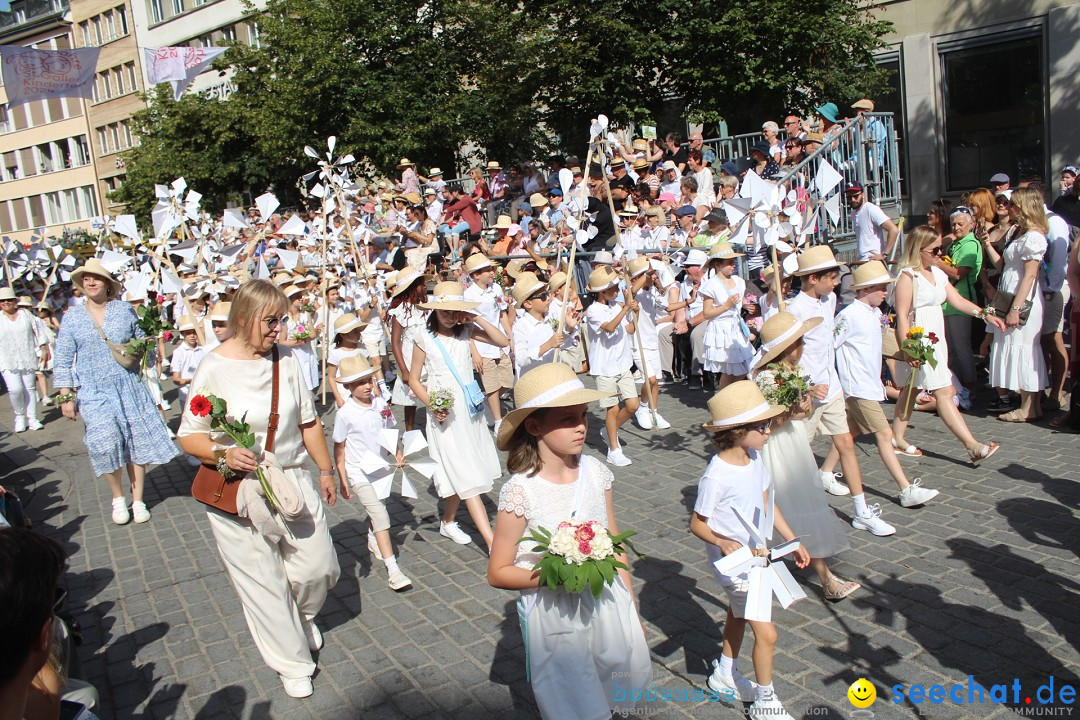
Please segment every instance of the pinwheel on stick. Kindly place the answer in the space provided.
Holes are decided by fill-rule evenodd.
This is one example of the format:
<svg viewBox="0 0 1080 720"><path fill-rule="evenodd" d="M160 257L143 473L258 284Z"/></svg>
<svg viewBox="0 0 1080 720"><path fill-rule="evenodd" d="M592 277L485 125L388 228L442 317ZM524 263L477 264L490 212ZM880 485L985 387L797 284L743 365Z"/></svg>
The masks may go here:
<svg viewBox="0 0 1080 720"><path fill-rule="evenodd" d="M382 429L376 441L389 457L396 458L396 462L391 463L383 453L377 454L366 451L359 461L359 465L371 482L373 488L380 499L386 499L390 494L394 483L400 472L402 496L415 499L418 495L405 470L409 468L430 482L438 463L427 454L428 443L420 430L404 431L400 453L398 449L399 431L394 429Z"/></svg>

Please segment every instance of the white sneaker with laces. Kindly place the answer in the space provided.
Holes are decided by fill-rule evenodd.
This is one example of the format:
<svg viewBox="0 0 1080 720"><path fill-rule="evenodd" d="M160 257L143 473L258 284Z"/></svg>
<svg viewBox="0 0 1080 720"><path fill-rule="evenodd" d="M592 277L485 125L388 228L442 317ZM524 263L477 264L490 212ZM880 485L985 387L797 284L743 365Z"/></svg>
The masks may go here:
<svg viewBox="0 0 1080 720"><path fill-rule="evenodd" d="M708 687L721 695L723 700L732 697L743 702L752 702L757 699L758 689L757 684L744 677L738 670L734 670L732 674L722 673L717 660L713 660L714 671L707 680Z"/></svg>
<svg viewBox="0 0 1080 720"><path fill-rule="evenodd" d="M307 622L302 619L302 624L309 647L312 652L320 650L324 644L324 640L320 630L313 622Z"/></svg>
<svg viewBox="0 0 1080 720"><path fill-rule="evenodd" d="M294 698L305 698L311 696L313 692L312 682L310 677L298 678L287 678L283 676L279 676L287 695Z"/></svg>
<svg viewBox="0 0 1080 720"><path fill-rule="evenodd" d="M781 702L777 698L773 697L768 699L760 699L754 702L748 711L748 717L754 720L796 720L793 716L786 712Z"/></svg>
<svg viewBox="0 0 1080 720"><path fill-rule="evenodd" d="M129 522L130 518L130 514L124 497L119 497L112 500L112 519L115 524L119 525L123 525Z"/></svg>
<svg viewBox="0 0 1080 720"><path fill-rule="evenodd" d="M27 427L31 431L35 431L40 430L44 428L44 426L37 418L29 420Z"/></svg>
<svg viewBox="0 0 1080 720"><path fill-rule="evenodd" d="M640 405L634 416L636 424L642 429L648 430L652 429L653 426L651 413L648 407L644 405Z"/></svg>
<svg viewBox="0 0 1080 720"><path fill-rule="evenodd" d="M609 436L607 431L606 426L602 426L600 430L600 434L602 439L606 447L609 443ZM616 445L621 448L621 439L617 434L616 441Z"/></svg>
<svg viewBox="0 0 1080 720"><path fill-rule="evenodd" d="M671 424L663 418L659 412L656 412L655 416L655 420L657 429L667 429L671 428Z"/></svg>
<svg viewBox="0 0 1080 720"><path fill-rule="evenodd" d="M441 523L439 531L441 535L454 541L455 543L463 545L471 544L472 540L467 533L460 529L459 525L456 521L449 523Z"/></svg>
<svg viewBox="0 0 1080 720"><path fill-rule="evenodd" d="M837 496L845 496L850 495L850 489L845 485L837 480L842 477L842 473L819 471L820 476L824 489L831 494Z"/></svg>
<svg viewBox="0 0 1080 720"><path fill-rule="evenodd" d="M41 404L44 406L49 406L53 405L53 401L51 397L47 396L44 396L41 400Z"/></svg>
<svg viewBox="0 0 1080 720"><path fill-rule="evenodd" d="M171 404L169 401L162 399L160 405L163 410L167 411L171 409Z"/></svg>
<svg viewBox="0 0 1080 720"><path fill-rule="evenodd" d="M614 450L608 450L607 457L607 462L612 465L619 467L631 466L632 462L628 457L626 457L621 447Z"/></svg>
<svg viewBox="0 0 1080 720"><path fill-rule="evenodd" d="M388 580L388 586L395 591L401 591L410 588L412 585L410 579L399 570L394 571L389 573Z"/></svg>
<svg viewBox="0 0 1080 720"><path fill-rule="evenodd" d="M24 432L27 428L25 415L16 415L14 423L14 432L19 433Z"/></svg>
<svg viewBox="0 0 1080 720"><path fill-rule="evenodd" d="M151 517L150 513L143 501L135 501L132 503L131 510L132 516L135 523L144 523L149 521Z"/></svg>
<svg viewBox="0 0 1080 720"><path fill-rule="evenodd" d="M940 494L938 490L921 487L921 479L917 478L910 483L911 484L900 493L899 497L901 505L906 508L914 507L925 504L936 497Z"/></svg>
<svg viewBox="0 0 1080 720"><path fill-rule="evenodd" d="M888 536L895 533L895 528L880 519L881 512L880 503L867 506L867 515L856 515L851 522L853 528L866 530L877 536Z"/></svg>

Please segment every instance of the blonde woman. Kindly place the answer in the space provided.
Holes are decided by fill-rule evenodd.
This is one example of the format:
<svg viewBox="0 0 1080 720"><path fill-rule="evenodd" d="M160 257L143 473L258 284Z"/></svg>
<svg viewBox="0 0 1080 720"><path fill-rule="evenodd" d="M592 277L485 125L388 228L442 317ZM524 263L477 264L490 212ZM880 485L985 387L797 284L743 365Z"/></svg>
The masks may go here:
<svg viewBox="0 0 1080 720"><path fill-rule="evenodd" d="M999 252L987 237L982 243L989 261L1002 272L998 284L998 292L1012 293L1013 299L1004 318L1005 327L994 332L990 364L990 383L996 388L1020 392L1021 407L999 416L999 420L1010 422L1031 422L1042 417L1040 398L1047 381L1046 365L1040 342L1043 312L1043 297L1038 288L1040 265L1047 248L1046 235L1049 231L1042 194L1032 188L1017 188L1011 195L1009 207L1010 217L1019 227L1016 236ZM1028 317L1022 322L1020 314L1028 300L1032 303Z"/></svg>

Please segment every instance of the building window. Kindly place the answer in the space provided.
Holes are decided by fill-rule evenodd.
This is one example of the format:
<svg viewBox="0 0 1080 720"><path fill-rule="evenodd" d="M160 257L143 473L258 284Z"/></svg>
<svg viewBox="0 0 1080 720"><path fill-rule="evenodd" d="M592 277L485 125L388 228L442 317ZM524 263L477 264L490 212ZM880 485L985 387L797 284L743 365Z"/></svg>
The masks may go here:
<svg viewBox="0 0 1080 720"><path fill-rule="evenodd" d="M118 37L116 32L115 21L112 12L108 12L104 14L107 32L108 32L108 41L114 40Z"/></svg>
<svg viewBox="0 0 1080 720"><path fill-rule="evenodd" d="M89 21L84 21L79 24L81 35L82 47L90 47L93 45L90 32Z"/></svg>
<svg viewBox="0 0 1080 720"><path fill-rule="evenodd" d="M184 0L172 0L173 11L174 15L178 15L184 12L185 9L184 4Z"/></svg>
<svg viewBox="0 0 1080 720"><path fill-rule="evenodd" d="M164 18L164 14L162 4L162 0L150 0L150 5L151 15L154 22L161 22Z"/></svg>
<svg viewBox="0 0 1080 720"><path fill-rule="evenodd" d="M236 42L236 26L227 26L220 31L222 35L221 40L227 42Z"/></svg>
<svg viewBox="0 0 1080 720"><path fill-rule="evenodd" d="M101 45L104 41L102 29L102 25L100 16L96 16L92 19L93 35L94 45Z"/></svg>
<svg viewBox="0 0 1080 720"><path fill-rule="evenodd" d="M940 50L946 150L946 184L949 191L960 191L983 186L995 172L1005 172L1015 180L1028 176L1044 177L1046 171L1045 124L1046 82L1042 59L1043 53L1041 34L952 48L946 46ZM1004 57L1010 58L1006 64L999 61Z"/></svg>
<svg viewBox="0 0 1080 720"><path fill-rule="evenodd" d="M138 90L138 86L135 66L135 62L129 62L124 66L127 73L129 89L133 92Z"/></svg>
<svg viewBox="0 0 1080 720"><path fill-rule="evenodd" d="M120 31L121 35L127 35L129 31L128 28L126 12L126 7L120 6L114 9L114 13L116 16L117 25Z"/></svg>
<svg viewBox="0 0 1080 720"><path fill-rule="evenodd" d="M260 48L261 46L259 28L257 22L247 22L246 24L247 28L248 44L256 48Z"/></svg>
<svg viewBox="0 0 1080 720"><path fill-rule="evenodd" d="M108 138L105 127L100 127L96 129L97 134L97 138L100 150L99 151L101 157L109 154Z"/></svg>
<svg viewBox="0 0 1080 720"><path fill-rule="evenodd" d="M12 125L9 119L8 110L8 105L5 103L0 105L0 134L6 134L12 130Z"/></svg>

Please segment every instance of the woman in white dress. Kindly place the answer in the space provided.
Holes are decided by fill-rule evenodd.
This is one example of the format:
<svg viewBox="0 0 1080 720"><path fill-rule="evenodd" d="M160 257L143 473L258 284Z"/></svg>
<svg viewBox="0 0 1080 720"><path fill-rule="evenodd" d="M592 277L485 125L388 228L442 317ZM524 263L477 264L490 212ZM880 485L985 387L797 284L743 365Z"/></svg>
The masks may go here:
<svg viewBox="0 0 1080 720"><path fill-rule="evenodd" d="M428 297L423 275L413 268L407 268L399 273L397 282L394 286L387 315L391 326L391 348L398 370L392 394L392 404L404 407L404 419L406 431L413 430L415 426L418 402L409 385L410 379L409 369L417 335L425 332L429 312L420 306Z"/></svg>
<svg viewBox="0 0 1080 720"><path fill-rule="evenodd" d="M35 385L35 374L39 363L38 354L45 358L49 355L48 340L41 325L27 310L18 308L16 295L10 287L5 287L0 290L0 373L3 377L14 412L14 431L38 430L43 427L37 416L37 393Z"/></svg>
<svg viewBox="0 0 1080 720"><path fill-rule="evenodd" d="M309 312L300 309L304 304L304 293L301 287L290 285L282 289L289 302L287 314L286 326L279 341L280 345L291 348L293 354L300 366L307 388L313 392L318 386L319 380L319 366L318 359L312 345L312 340L317 334L314 320ZM302 330L307 334L307 339L296 335Z"/></svg>
<svg viewBox="0 0 1080 720"><path fill-rule="evenodd" d="M449 390L455 399L450 410L428 410L426 432L430 457L439 464L433 477L438 495L446 501L439 533L462 545L472 541L459 527L455 519L460 500L464 500L471 517L490 551L493 535L481 496L492 489L493 483L502 473L491 432L487 428L483 412L472 414L466 402L463 384L473 382L473 366L469 340L473 339L499 347L508 347L509 341L501 331L478 314L471 313L479 304L464 301L460 283L451 281L440 283L435 287L432 300L419 306L430 311L426 332L416 335L409 375L409 384L419 403L429 406L429 390ZM421 380L426 370L426 385Z"/></svg>
<svg viewBox="0 0 1080 720"><path fill-rule="evenodd" d="M745 281L736 274L736 259L745 254L735 252L730 244L722 242L716 244L711 254L711 264L716 273L702 284L699 294L704 299L702 313L707 323L703 340L705 353L703 366L706 373L722 373L717 389L721 389L732 382L746 378L754 352L741 317L741 313L745 289Z"/></svg>
<svg viewBox="0 0 1080 720"><path fill-rule="evenodd" d="M942 304L947 300L953 308L977 317L984 317L985 311L961 296L943 272L933 264L934 259L942 254L942 237L934 228L925 225L915 228L907 238L903 256L900 261L901 273L895 285L894 302L896 313L895 333L898 345L902 345L911 326L923 327L926 337L938 340L933 346L936 368L910 359L907 364L898 363L897 384L905 387L897 401L893 423L894 445L898 454L913 456L922 455L916 447L907 443L906 435L911 413L904 413L908 399L908 372L917 372L914 392L921 388L935 396L939 417L968 451L971 462L976 464L994 454L1001 447L995 442L982 443L975 439L952 398L955 392L949 367ZM989 316L987 323L1001 325L999 319Z"/></svg>
<svg viewBox="0 0 1080 720"><path fill-rule="evenodd" d="M1013 293L1014 299L1004 319L1005 329L994 331L990 360L990 382L993 387L1020 392L1021 406L997 418L1009 422L1029 422L1042 418L1041 393L1047 384L1047 372L1040 341L1043 312L1043 297L1038 287L1040 266L1048 245L1046 235L1049 231L1042 194L1031 188L1019 188L1013 191L1009 206L1010 216L1020 229L1000 254L984 237L983 244L988 258L1001 273L998 283L998 292ZM1020 321L1020 309L1027 300L1031 302L1030 314L1025 322Z"/></svg>

